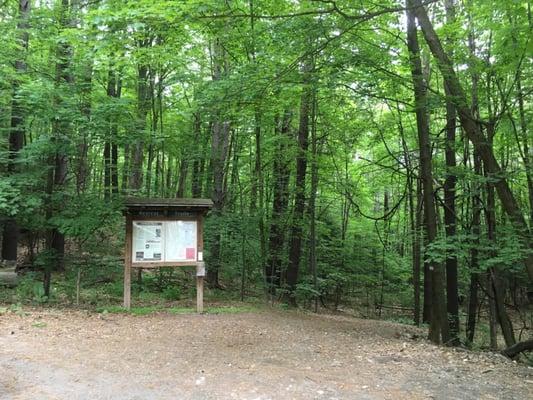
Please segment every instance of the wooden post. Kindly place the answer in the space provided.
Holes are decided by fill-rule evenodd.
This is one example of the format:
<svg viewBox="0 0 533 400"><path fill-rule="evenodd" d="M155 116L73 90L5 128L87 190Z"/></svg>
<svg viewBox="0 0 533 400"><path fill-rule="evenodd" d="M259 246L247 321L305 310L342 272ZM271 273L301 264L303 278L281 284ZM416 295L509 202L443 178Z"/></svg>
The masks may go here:
<svg viewBox="0 0 533 400"><path fill-rule="evenodd" d="M197 292L197 313L203 313L203 299L204 281L204 277L202 276L197 276L196 286Z"/></svg>
<svg viewBox="0 0 533 400"><path fill-rule="evenodd" d="M197 302L197 313L203 313L203 294L204 286L205 266L205 262L198 262L196 268L196 280Z"/></svg>
<svg viewBox="0 0 533 400"><path fill-rule="evenodd" d="M123 307L129 310L131 306L131 275L132 253L132 220L129 214L126 218L126 224L125 247L125 254L124 277L124 289L123 294L124 298L124 302Z"/></svg>

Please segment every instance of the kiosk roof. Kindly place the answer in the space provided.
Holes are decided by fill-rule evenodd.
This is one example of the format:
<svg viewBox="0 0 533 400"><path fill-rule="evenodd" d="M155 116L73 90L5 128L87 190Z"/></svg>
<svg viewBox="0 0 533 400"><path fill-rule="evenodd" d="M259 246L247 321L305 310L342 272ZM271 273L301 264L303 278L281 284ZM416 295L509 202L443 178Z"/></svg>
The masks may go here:
<svg viewBox="0 0 533 400"><path fill-rule="evenodd" d="M177 210L182 209L202 211L207 211L213 207L213 203L211 199L187 198L150 198L130 197L125 199L125 207L127 210L140 209L148 210L161 209L173 209Z"/></svg>

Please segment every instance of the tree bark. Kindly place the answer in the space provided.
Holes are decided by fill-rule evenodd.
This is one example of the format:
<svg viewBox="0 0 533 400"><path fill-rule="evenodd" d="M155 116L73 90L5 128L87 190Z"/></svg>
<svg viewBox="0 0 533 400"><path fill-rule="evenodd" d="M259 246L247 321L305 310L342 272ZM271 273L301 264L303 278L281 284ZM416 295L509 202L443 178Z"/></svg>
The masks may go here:
<svg viewBox="0 0 533 400"><path fill-rule="evenodd" d="M288 206L289 196L288 189L290 174L290 170L288 160L286 159L287 145L291 139L290 125L292 119L292 115L290 111L286 110L280 122L276 121L276 134L277 138L276 152L278 156L274 158L273 165L273 201L271 217L271 222L268 243L268 254L267 261L265 265L265 277L267 290L273 297L281 283L281 272L283 256L282 255L285 244L286 217Z"/></svg>
<svg viewBox="0 0 533 400"><path fill-rule="evenodd" d="M319 151L318 146L318 141L316 132L317 102L316 96L313 95L311 117L311 147L312 151L311 170L311 191L309 199L309 215L310 221L309 244L309 268L313 278L313 287L315 292L314 297L314 311L318 312L319 289L318 284L317 257L317 253L316 249L317 245L316 220L316 201L319 182L319 172L318 155ZM343 248L346 235L343 223L342 240Z"/></svg>
<svg viewBox="0 0 533 400"><path fill-rule="evenodd" d="M72 130L71 121L65 117L61 111L52 123L54 135L53 140L55 147L55 156L49 160L53 162L53 173L52 188L50 194L62 189L66 182L68 170L68 155L66 148L72 135ZM57 45L56 54L57 60L55 68L55 88L57 92L54 100L56 109L60 110L65 107L66 88L71 86L74 82L74 78L70 69L72 58L72 46L63 38ZM47 249L52 252L49 263L54 265L47 266L49 276L45 277L45 287L44 285L45 296L49 296L50 284L50 275L51 269L64 270L65 237L63 233L59 231L56 227L51 227L48 234ZM71 27L73 23L72 6L68 0L62 0L61 4L60 19L60 24L63 30ZM65 206L65 202L61 201L51 207L53 208L52 216L60 212Z"/></svg>
<svg viewBox="0 0 533 400"><path fill-rule="evenodd" d="M421 249L420 230L422 222L422 211L423 205L420 181L416 178L416 208L415 205L413 191L413 180L412 172L410 172L409 202L412 243L412 258L413 280L413 293L414 299L413 320L416 326L420 326L420 300L421 266Z"/></svg>
<svg viewBox="0 0 533 400"><path fill-rule="evenodd" d="M228 151L230 132L230 121L215 121L212 126L211 164L213 175L213 188L212 192L213 208L212 215L215 220L221 218L224 207L226 198L226 192L224 188L224 179L225 175L224 170L225 163ZM221 238L220 227L215 233L214 240L211 249L211 259L207 274L207 279L211 287L219 287L219 270L221 266L221 259L220 255L221 247Z"/></svg>
<svg viewBox="0 0 533 400"><path fill-rule="evenodd" d="M412 0L407 0L407 41L410 58L410 64L414 90L420 159L420 173L422 184L424 205L425 225L429 247L434 242L437 236L437 221L433 188L432 159L428 116L427 111L426 85L423 80L420 53L415 22L415 16L412 11ZM430 319L429 338L435 343L447 343L449 339L448 321L446 315L446 309L444 279L444 272L438 262L430 261L429 266L431 275L432 297L432 307Z"/></svg>
<svg viewBox="0 0 533 400"><path fill-rule="evenodd" d="M230 123L225 117L222 110L217 105L213 121L211 125L211 158L212 188L211 196L213 201L213 207L212 216L215 221L221 217L224 209L226 199L225 182L225 166L228 153L228 149L230 138ZM221 265L221 237L220 228L217 228L211 248L211 253L210 264L207 273L207 279L210 286L214 288L220 287L219 280L219 272ZM226 52L219 38L214 41L212 48L212 63L213 67L212 76L212 82L220 81L226 72Z"/></svg>
<svg viewBox="0 0 533 400"><path fill-rule="evenodd" d="M302 237L306 196L305 190L306 182L308 141L309 131L309 121L313 95L313 89L310 81L314 63L312 59L308 59L303 68L303 85L300 106L300 110L298 136L298 151L296 159L295 194L294 206L292 220L292 228L290 233L289 256L289 260L286 272L286 281L288 293L284 297L291 306L296 306L296 301L295 294L298 277L301 258L302 244Z"/></svg>
<svg viewBox="0 0 533 400"><path fill-rule="evenodd" d="M455 241L456 229L456 219L455 196L457 178L454 170L456 166L455 147L456 123L456 114L455 107L451 99L451 94L445 84L446 104L446 133L445 148L446 176L444 184L444 222L447 241L452 243ZM447 251L446 260L446 272L447 312L450 329L450 344L456 346L460 344L459 337L459 332L460 328L459 319L458 280L458 261L454 250ZM447 23L452 24L455 20L455 0L445 0ZM452 48L453 43L449 40L449 44Z"/></svg>
<svg viewBox="0 0 533 400"><path fill-rule="evenodd" d="M137 72L137 112L135 124L136 129L135 136L135 140L132 147L131 162L131 176L129 180L129 188L133 191L138 191L142 188L143 172L143 167L146 121L150 105L150 96L148 88L148 67L145 65L139 65ZM148 45L144 44L144 48Z"/></svg>
<svg viewBox="0 0 533 400"><path fill-rule="evenodd" d="M479 259L480 233L481 209L480 189L475 182L475 189L471 189L472 194L471 198L472 204L472 217L471 232L473 237L473 241L470 254L470 274L469 295L468 312L466 332L467 343L472 344L474 340L476 321L476 316L478 305L478 290L480 282L479 279ZM477 176L481 176L481 160L474 150L474 171Z"/></svg>
<svg viewBox="0 0 533 400"><path fill-rule="evenodd" d="M20 77L26 73L27 67L25 60L25 56L28 48L29 36L28 31L29 27L30 5L30 0L19 0L18 4L19 16L19 20L17 24L18 38L19 45L22 50L18 53L22 56L15 61L16 76L12 84L11 118L9 136L9 159L7 167L8 174L13 174L16 170L16 160L23 146L24 142L25 129L24 125L25 119L25 111L18 98L18 93L20 85ZM15 218L10 218L3 224L2 243L2 259L13 262L17 261L19 233L19 225Z"/></svg>
<svg viewBox="0 0 533 400"><path fill-rule="evenodd" d="M194 123L193 121L194 141L194 156L192 169L191 184L191 192L193 198L197 198L201 197L202 193L202 178L200 168L200 164L204 162L203 154L202 149L202 140L201 121L199 113L195 112L193 115Z"/></svg>
<svg viewBox="0 0 533 400"><path fill-rule="evenodd" d="M533 351L533 339L523 341L515 344L509 347L502 351L502 354L510 358L514 358L519 354L522 352L527 351Z"/></svg>

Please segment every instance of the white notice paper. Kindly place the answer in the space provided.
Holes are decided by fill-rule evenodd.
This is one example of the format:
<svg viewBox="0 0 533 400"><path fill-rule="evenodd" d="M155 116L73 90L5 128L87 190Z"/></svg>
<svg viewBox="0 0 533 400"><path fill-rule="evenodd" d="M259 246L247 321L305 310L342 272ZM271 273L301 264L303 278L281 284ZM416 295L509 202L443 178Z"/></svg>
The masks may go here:
<svg viewBox="0 0 533 400"><path fill-rule="evenodd" d="M133 229L132 258L134 262L153 261L162 261L164 258L163 223L150 221L144 222L138 221L133 223Z"/></svg>
<svg viewBox="0 0 533 400"><path fill-rule="evenodd" d="M170 221L165 223L165 261L197 261L197 225L196 221Z"/></svg>

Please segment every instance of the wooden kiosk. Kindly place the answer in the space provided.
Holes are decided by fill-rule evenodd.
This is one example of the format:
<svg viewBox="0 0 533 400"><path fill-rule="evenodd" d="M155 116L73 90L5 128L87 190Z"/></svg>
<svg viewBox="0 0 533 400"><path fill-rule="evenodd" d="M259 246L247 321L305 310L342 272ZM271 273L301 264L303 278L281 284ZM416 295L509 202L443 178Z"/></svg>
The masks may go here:
<svg viewBox="0 0 533 400"><path fill-rule="evenodd" d="M213 204L210 199L185 199L181 198L167 199L143 198L126 198L124 214L126 218L125 254L124 277L124 307L129 310L131 306L131 276L132 268L148 269L162 267L173 267L196 266L197 303L197 312L203 312L203 288L205 272L205 267L203 251L203 222L205 214L212 208Z"/></svg>

